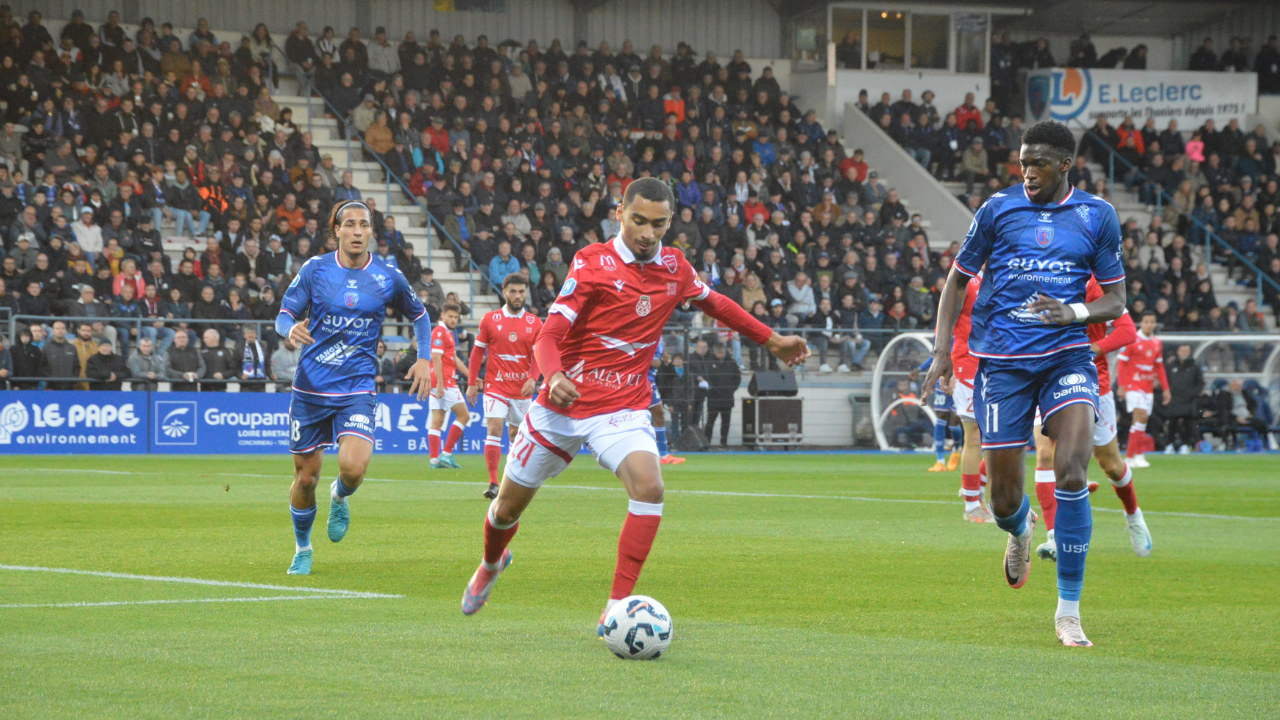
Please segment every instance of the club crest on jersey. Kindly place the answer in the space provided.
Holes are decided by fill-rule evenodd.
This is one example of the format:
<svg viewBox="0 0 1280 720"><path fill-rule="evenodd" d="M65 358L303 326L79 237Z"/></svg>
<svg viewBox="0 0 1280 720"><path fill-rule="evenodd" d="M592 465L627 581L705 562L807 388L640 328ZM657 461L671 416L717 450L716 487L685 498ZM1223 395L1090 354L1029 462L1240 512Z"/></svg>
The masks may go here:
<svg viewBox="0 0 1280 720"><path fill-rule="evenodd" d="M613 283L618 292L621 292L625 284L624 280L614 280Z"/></svg>
<svg viewBox="0 0 1280 720"><path fill-rule="evenodd" d="M1054 228L1050 227L1035 227L1035 239L1038 245L1042 247L1048 247L1052 242L1054 235Z"/></svg>
<svg viewBox="0 0 1280 720"><path fill-rule="evenodd" d="M674 282L668 282L666 292L668 296L676 296L678 292L678 283Z"/></svg>
<svg viewBox="0 0 1280 720"><path fill-rule="evenodd" d="M664 255L662 258L662 264L669 272L674 273L678 270L678 263L676 257L673 255Z"/></svg>
<svg viewBox="0 0 1280 720"><path fill-rule="evenodd" d="M514 332L510 332L508 338L509 336L509 341L513 342L517 341L518 335Z"/></svg>
<svg viewBox="0 0 1280 720"><path fill-rule="evenodd" d="M646 295L642 295L638 300L635 308L636 314L642 317L649 315L652 308L650 296Z"/></svg>
<svg viewBox="0 0 1280 720"><path fill-rule="evenodd" d="M600 264L605 270L613 272L617 271L616 263L611 256L603 255L600 258Z"/></svg>
<svg viewBox="0 0 1280 720"><path fill-rule="evenodd" d="M355 292L345 292L345 303L348 308L354 308L357 306L359 299L359 294Z"/></svg>
<svg viewBox="0 0 1280 720"><path fill-rule="evenodd" d="M532 325L535 321L535 316L531 314L527 314L529 315L526 315L526 320L527 324Z"/></svg>

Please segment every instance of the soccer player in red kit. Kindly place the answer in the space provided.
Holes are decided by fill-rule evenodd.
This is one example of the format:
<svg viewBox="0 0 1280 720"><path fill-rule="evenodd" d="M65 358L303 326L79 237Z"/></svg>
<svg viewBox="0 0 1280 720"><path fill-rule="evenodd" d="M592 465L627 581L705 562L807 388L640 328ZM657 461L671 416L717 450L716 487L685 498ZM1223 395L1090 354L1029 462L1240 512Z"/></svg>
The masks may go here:
<svg viewBox="0 0 1280 720"><path fill-rule="evenodd" d="M1168 381L1164 367L1162 341L1155 337L1156 317L1153 312L1145 312L1142 317L1136 341L1119 354L1117 368L1119 390L1125 393L1126 406L1133 416L1126 453L1131 467L1144 468L1151 466L1145 458L1145 451L1155 451L1153 439L1146 433L1146 423L1153 408L1154 398L1154 381L1158 379L1164 404L1168 404L1171 398L1167 391Z"/></svg>
<svg viewBox="0 0 1280 720"><path fill-rule="evenodd" d="M502 289L505 304L500 310L483 315L469 361L467 401L474 405L478 391L483 389L483 406L487 429L484 454L489 477L489 486L484 494L487 499L496 498L498 490L498 470L501 457L501 439L504 423L510 428L517 428L528 411L539 371L533 357L533 344L543 326L541 319L525 309L528 284L522 274L514 273L504 279ZM487 354L488 360L486 376L482 379L478 373Z"/></svg>
<svg viewBox="0 0 1280 720"><path fill-rule="evenodd" d="M1127 527L1134 552L1141 557L1149 557L1152 547L1151 536L1138 506L1131 470L1118 450L1115 403L1107 357L1109 353L1129 346L1138 336L1130 314L1125 310L1117 320L1088 325L1086 329L1094 353L1099 385L1099 401L1094 433L1094 457L1110 481L1124 507ZM1054 533L1056 506L1054 487L1055 442L1042 433L1038 414L1034 433L1037 459L1035 475L1037 495L1048 534L1047 541L1036 549L1042 559L1056 560L1057 550ZM1102 287L1092 277L1086 287L1086 302L1092 302L1103 295ZM1097 488L1096 483L1089 482L1088 488L1091 493Z"/></svg>
<svg viewBox="0 0 1280 720"><path fill-rule="evenodd" d="M428 436L431 469L460 467L452 458L452 451L470 420L469 412L457 385L457 364L456 343L453 333L460 319L461 309L458 305L450 303L443 306L439 323L433 328L431 339L431 366L429 403L430 413ZM455 419L441 448L441 431L450 409L454 413Z"/></svg>
<svg viewBox="0 0 1280 720"><path fill-rule="evenodd" d="M669 227L675 203L671 188L656 178L640 178L629 185L615 214L622 230L613 240L587 246L575 255L571 269L533 350L545 382L511 446L497 498L490 505L484 527L484 557L465 589L460 607L467 616L483 607L499 574L511 563L508 545L518 529L518 520L544 481L563 472L585 442L591 444L600 465L617 475L631 497L618 544L617 562L605 613L618 600L631 595L658 530L663 508L663 482L649 407L651 395L647 374L662 330L677 305L686 301L764 347L790 367L804 362L810 351L801 336L782 336L755 320L742 307L703 284L680 250L662 247L661 238Z"/></svg>
<svg viewBox="0 0 1280 720"><path fill-rule="evenodd" d="M981 284L983 272L979 271L976 281L967 284L964 303L955 326L951 354L953 369L953 383L951 394L956 413L960 418L964 433L964 442L960 464L962 484L960 495L965 507L963 520L978 523L995 523L994 517L984 501L983 488L981 437L974 410L973 384L978 367L978 359L970 354L968 341L971 328L971 315Z"/></svg>

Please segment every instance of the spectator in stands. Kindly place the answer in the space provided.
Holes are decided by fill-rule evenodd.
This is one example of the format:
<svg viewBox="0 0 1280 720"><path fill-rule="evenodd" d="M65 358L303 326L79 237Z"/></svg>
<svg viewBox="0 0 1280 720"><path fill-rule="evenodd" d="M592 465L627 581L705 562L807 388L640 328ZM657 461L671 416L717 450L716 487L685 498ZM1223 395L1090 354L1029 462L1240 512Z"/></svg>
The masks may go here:
<svg viewBox="0 0 1280 720"><path fill-rule="evenodd" d="M240 392L264 392L268 371L269 357L266 346L258 337L258 326L246 323L241 329L239 338L232 359L232 363L238 363L239 372L235 376L239 378Z"/></svg>
<svg viewBox="0 0 1280 720"><path fill-rule="evenodd" d="M225 381L237 377L235 360L232 355L223 344L219 331L211 327L204 330L201 354L205 370L204 379L216 381L201 384L201 390L208 391L223 391L227 389Z"/></svg>
<svg viewBox="0 0 1280 720"><path fill-rule="evenodd" d="M157 353L151 340L144 337L138 343L137 347L129 356L127 365L130 375L134 378L133 389L154 391L158 389L158 383L166 379L165 369L167 364L167 357L163 354Z"/></svg>
<svg viewBox="0 0 1280 720"><path fill-rule="evenodd" d="M1214 399L1215 416L1217 420L1219 433L1230 447L1240 447L1240 433L1245 432L1256 433L1256 437L1260 438L1266 435L1266 423L1257 416L1258 403L1253 394L1245 391L1241 380L1237 378L1231 380L1227 388L1218 391Z"/></svg>
<svg viewBox="0 0 1280 720"><path fill-rule="evenodd" d="M985 183L991 175L989 168L989 156L983 145L982 137L974 137L971 141L969 146L962 154L960 164L959 179L965 183L966 189L966 194L972 194L974 185L978 183Z"/></svg>
<svg viewBox="0 0 1280 720"><path fill-rule="evenodd" d="M1220 69L1218 58L1213 49L1213 39L1210 37L1206 37L1201 45L1190 57L1188 69L1194 71L1215 71Z"/></svg>
<svg viewBox="0 0 1280 720"><path fill-rule="evenodd" d="M1198 441L1198 425L1201 414L1201 402L1205 387L1202 367L1191 358L1191 346L1184 344L1178 347L1175 358L1166 364L1170 401L1160 409L1166 423L1166 432L1170 440L1170 449L1176 446L1179 453L1187 454Z"/></svg>
<svg viewBox="0 0 1280 720"><path fill-rule="evenodd" d="M270 366L270 376L273 381L285 387L290 387L294 378L301 355L301 347L294 343L291 338L286 337L271 357ZM281 388L277 388L278 393Z"/></svg>
<svg viewBox="0 0 1280 720"><path fill-rule="evenodd" d="M45 343L42 349L47 368L47 376L62 379L48 383L48 388L62 390L73 389L74 383L64 379L81 377L79 355L75 347L67 338L67 324L61 320L57 320L52 323L52 331L49 341Z"/></svg>
<svg viewBox="0 0 1280 720"><path fill-rule="evenodd" d="M704 371L708 387L706 391L707 417L705 436L710 443L717 417L720 421L720 447L727 447L730 423L734 402L734 394L741 383L741 372L736 362L727 355L726 348L723 344L716 344L710 359L706 361Z"/></svg>
<svg viewBox="0 0 1280 720"><path fill-rule="evenodd" d="M206 370L203 356L200 351L191 344L189 334L184 331L175 334L173 342L165 356L164 375L171 383L171 391L195 391L198 387L196 382L205 376Z"/></svg>
<svg viewBox="0 0 1280 720"><path fill-rule="evenodd" d="M503 281L509 275L520 271L520 261L511 254L511 244L505 240L498 242L497 255L489 261L488 270L488 278L491 288L500 295Z"/></svg>
<svg viewBox="0 0 1280 720"><path fill-rule="evenodd" d="M128 364L124 358L114 353L112 345L109 341L103 339L99 341L98 352L88 359L85 369L85 376L92 380L91 388L95 390L120 390L122 386L122 381L132 378Z"/></svg>
<svg viewBox="0 0 1280 720"><path fill-rule="evenodd" d="M34 343L32 331L28 329L21 329L18 334L18 343L13 346L11 353L15 378L41 378L50 376L50 367L47 356L43 353L41 348ZM12 389L34 389L39 385L39 381L12 382Z"/></svg>

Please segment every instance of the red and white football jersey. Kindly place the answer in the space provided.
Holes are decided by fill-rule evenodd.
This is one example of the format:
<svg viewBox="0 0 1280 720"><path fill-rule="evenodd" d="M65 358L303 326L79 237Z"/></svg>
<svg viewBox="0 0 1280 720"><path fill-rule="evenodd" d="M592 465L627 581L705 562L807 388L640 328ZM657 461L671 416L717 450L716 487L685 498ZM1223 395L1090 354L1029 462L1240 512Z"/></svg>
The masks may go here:
<svg viewBox="0 0 1280 720"><path fill-rule="evenodd" d="M500 310L486 314L481 320L474 347L484 349L487 359L487 368L484 387L485 394L511 399L521 399L527 396L522 394L523 386L529 378L533 362L533 346L543 324L539 317L523 309L513 316L504 304Z"/></svg>
<svg viewBox="0 0 1280 720"><path fill-rule="evenodd" d="M1167 378L1164 370L1162 341L1155 337L1146 337L1139 331L1135 342L1123 349L1120 354L1117 369L1120 385L1130 391L1139 391L1152 394L1154 388L1154 380L1158 378L1163 388L1167 388Z"/></svg>
<svg viewBox="0 0 1280 720"><path fill-rule="evenodd" d="M435 386L434 355L441 354L445 388L457 388L456 371L456 342L452 331L442 323L438 323L432 331L431 342L432 362L430 366L431 370L430 376L433 388Z"/></svg>
<svg viewBox="0 0 1280 720"><path fill-rule="evenodd" d="M647 374L665 323L681 301L705 299L711 293L679 250L662 246L649 262L639 262L618 236L608 242L590 245L577 253L561 292L548 312L561 314L572 324L558 349L567 378L573 381L580 396L568 409L551 404L545 385L536 402L554 411L578 419L629 409L636 410L648 409L652 398Z"/></svg>
<svg viewBox="0 0 1280 720"><path fill-rule="evenodd" d="M953 374L957 381L962 382L968 387L972 387L978 366L979 359L970 354L968 341L971 329L971 313L981 286L982 272L980 271L966 286L964 303L954 329L951 355L953 366Z"/></svg>
<svg viewBox="0 0 1280 720"><path fill-rule="evenodd" d="M1111 350L1128 346L1133 340L1124 343L1124 339L1136 336L1136 329L1132 319L1127 310L1123 310L1121 316L1115 320L1104 323L1087 324L1086 329L1090 342L1100 345L1102 351L1097 354L1094 360L1098 376L1099 394L1104 395L1111 391L1111 382L1110 367L1107 355ZM1101 286L1096 282L1096 278L1091 277L1086 287L1086 303L1095 301L1103 296L1104 292ZM1120 338L1119 344L1105 342L1109 336L1113 339Z"/></svg>

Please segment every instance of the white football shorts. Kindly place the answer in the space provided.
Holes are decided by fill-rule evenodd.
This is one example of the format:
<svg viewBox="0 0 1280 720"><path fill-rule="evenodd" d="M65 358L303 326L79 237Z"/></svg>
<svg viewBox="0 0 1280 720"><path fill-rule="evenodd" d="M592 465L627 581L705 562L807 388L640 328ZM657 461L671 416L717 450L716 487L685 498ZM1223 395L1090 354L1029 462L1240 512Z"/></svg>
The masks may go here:
<svg viewBox="0 0 1280 720"><path fill-rule="evenodd" d="M437 410L448 411L458 404L465 403L461 391L456 387L445 388L442 398L438 398L433 394L429 394L429 410Z"/></svg>
<svg viewBox="0 0 1280 720"><path fill-rule="evenodd" d="M483 394L483 409L485 418L502 418L505 422L514 427L519 426L528 412L533 398L511 399L495 395Z"/></svg>
<svg viewBox="0 0 1280 720"><path fill-rule="evenodd" d="M570 464L584 443L589 443L600 465L614 473L623 460L632 452L647 452L657 456L656 436L651 424L650 410L625 410L579 419L563 415L534 402L525 416L507 456L505 475L522 486L537 489L547 480L557 476Z"/></svg>
<svg viewBox="0 0 1280 720"><path fill-rule="evenodd" d="M1097 447L1104 446L1110 443L1117 433L1115 400L1114 393L1109 392L1099 397L1095 419L1095 424L1093 444ZM1040 412L1038 407L1034 419L1034 425L1038 427L1042 425Z"/></svg>
<svg viewBox="0 0 1280 720"><path fill-rule="evenodd" d="M1152 392L1145 392L1138 390L1128 390L1125 395L1126 407L1130 413L1137 409L1143 409L1149 414L1152 412L1154 404L1154 396Z"/></svg>
<svg viewBox="0 0 1280 720"><path fill-rule="evenodd" d="M952 397L956 413L962 418L975 419L973 403L973 386L957 379L953 388Z"/></svg>

